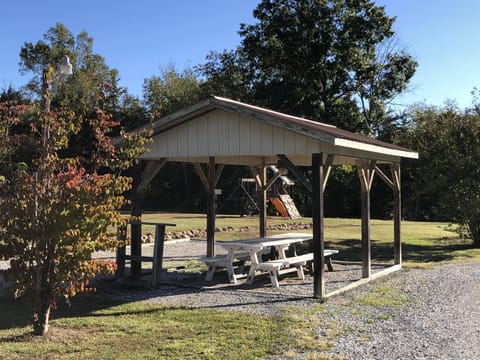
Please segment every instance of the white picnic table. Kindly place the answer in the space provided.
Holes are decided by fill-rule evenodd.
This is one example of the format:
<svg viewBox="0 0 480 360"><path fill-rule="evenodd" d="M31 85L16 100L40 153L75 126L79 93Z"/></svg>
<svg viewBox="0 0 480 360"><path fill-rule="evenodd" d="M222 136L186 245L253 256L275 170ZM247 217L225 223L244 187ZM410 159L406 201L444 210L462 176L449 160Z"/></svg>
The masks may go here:
<svg viewBox="0 0 480 360"><path fill-rule="evenodd" d="M234 263L237 259L243 261L250 260L250 267L246 282L251 285L257 272L269 272L272 286L279 287L278 280L278 276L280 269L289 268L293 268L297 270L298 279L304 279L303 267L309 261L313 261L313 253L309 253L301 255L294 253L294 257L287 257L286 250L293 244L304 242L312 239L312 235L307 233L286 233L266 237L244 240L228 242L216 242L217 245L227 250L227 254L217 256L213 258L203 258L203 260L209 267L206 278L208 280L212 280L214 271L216 266L222 266L226 267L230 282L237 283L237 276L234 270ZM278 254L278 259L262 261L262 254L269 253L273 247ZM325 250L324 255L327 257L339 252L336 250Z"/></svg>

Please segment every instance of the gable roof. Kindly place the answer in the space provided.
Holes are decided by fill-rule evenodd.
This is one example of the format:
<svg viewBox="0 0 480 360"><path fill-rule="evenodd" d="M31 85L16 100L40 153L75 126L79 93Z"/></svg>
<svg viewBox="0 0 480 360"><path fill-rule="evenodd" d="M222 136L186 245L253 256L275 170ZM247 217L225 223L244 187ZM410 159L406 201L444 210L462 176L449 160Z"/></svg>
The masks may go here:
<svg viewBox="0 0 480 360"><path fill-rule="evenodd" d="M163 117L148 126L153 132L154 143L158 141L169 141L174 129L176 134L187 131L185 126L190 122L205 118L212 112L221 112L219 116L223 119L234 117L242 119L241 124L249 120L256 124L256 129L244 130L243 136L256 136L255 132L262 130L267 133L280 131L287 135L282 135L285 140L288 134L290 142L296 135L297 139L303 138L306 143L301 150L286 150L278 146L273 146L269 154L269 149L262 149L258 155L275 158L279 151L287 151L292 153L283 155L310 157L311 153L319 151L356 159L363 158L376 159L388 162L399 162L401 158L418 158L418 153L400 146L338 128L334 126L270 110L225 98L214 96L210 97L194 105ZM207 152L191 150L180 152L175 157L175 152L163 150L158 145L151 147L157 149L151 154L144 154L143 159L165 157L173 160L195 162L206 156L227 157L254 155L253 153L249 153L230 151L223 153L221 143L218 147L212 146L212 142L226 141L225 125L211 121L211 131L217 135L203 139L209 143L208 148L216 150ZM182 139L189 141L186 136L181 135ZM240 142L249 141L249 139L242 138ZM201 141L201 139L194 139L194 141ZM199 144L196 148L202 148Z"/></svg>

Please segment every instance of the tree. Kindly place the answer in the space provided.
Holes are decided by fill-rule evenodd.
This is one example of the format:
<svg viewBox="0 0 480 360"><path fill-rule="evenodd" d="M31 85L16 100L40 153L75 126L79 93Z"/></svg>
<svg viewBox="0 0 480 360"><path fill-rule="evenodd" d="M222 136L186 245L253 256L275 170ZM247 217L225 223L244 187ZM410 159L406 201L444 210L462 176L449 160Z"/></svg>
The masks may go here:
<svg viewBox="0 0 480 360"><path fill-rule="evenodd" d="M33 327L35 335L45 335L48 331L50 311L54 308L58 297L62 296L67 300L79 292L88 290L89 281L98 273L111 273L115 267L115 263L91 260L91 252L116 248L119 244L108 230L114 225L120 225L125 221L117 210L124 202L123 193L129 189L131 180L119 174L131 165L134 157L145 150L142 146L146 141L142 134L132 135L123 134L123 146L115 147L112 142L112 129L119 125L108 115L97 109L86 120L93 135L90 139L89 153L81 157L61 157L62 151L69 147L69 140L80 131L82 123L70 109L60 108L56 111L51 111L51 84L54 77L54 69L47 64L42 76L44 93L41 100L28 107L19 107L12 103L0 104L0 128L2 132L2 143L8 151L0 153L0 161L9 166L2 166L4 180L0 189L0 211L7 215L0 218L0 254L10 260L14 292L16 297L29 296L33 301ZM33 142L33 159L27 163L18 161L14 155L17 141L15 128L27 122L31 131L21 135Z"/></svg>
<svg viewBox="0 0 480 360"><path fill-rule="evenodd" d="M44 34L43 39L34 43L26 42L20 51L20 72L25 73L34 73L32 78L25 87L30 93L38 98L42 96L42 81L43 71L47 66L60 63L65 55L69 56L75 70L73 74L67 80L65 76L57 73L53 74L52 104L67 107L75 113L79 119L85 119L97 108L103 109L114 116L120 102L120 98L127 91L118 85L119 77L117 69L110 69L103 57L98 54L93 53L93 40L86 31L74 36L62 23L58 23Z"/></svg>
<svg viewBox="0 0 480 360"><path fill-rule="evenodd" d="M417 64L400 46L396 38L393 36L383 41L376 46L375 57L370 63L367 63L357 71L356 76L358 101L364 124L365 133L369 135L382 138L383 140L390 141L392 136L391 132L396 130L396 124L399 119L399 115L388 109L388 105L394 100L396 96L406 90L409 81L413 76L415 72Z"/></svg>
<svg viewBox="0 0 480 360"><path fill-rule="evenodd" d="M153 76L144 80L143 90L143 94L146 107L150 115L151 119L155 119L163 115L183 108L193 104L201 99L200 85L193 70L187 68L182 73L175 70L174 66L169 66L162 70L160 76Z"/></svg>
<svg viewBox="0 0 480 360"><path fill-rule="evenodd" d="M412 165L409 161L404 165L403 170L404 183L409 187L408 193L412 194L413 198L406 200L411 204L417 214L431 219L452 221L461 224L476 245L480 246L480 115L470 112L460 112L457 108L450 106L443 108L416 106L410 112L410 125L399 137L398 141L402 144L417 150L421 157Z"/></svg>
<svg viewBox="0 0 480 360"><path fill-rule="evenodd" d="M25 98L21 91L14 88L10 85L7 89L3 89L0 93L0 102L5 103L3 102L11 101L15 101L19 103L25 103L29 102Z"/></svg>
<svg viewBox="0 0 480 360"><path fill-rule="evenodd" d="M134 109L129 107L136 104L128 94L127 89L119 86L120 77L117 69L111 69L106 63L102 56L93 52L93 39L84 31L75 36L62 23L58 23L44 34L42 39L35 43L26 42L20 50L20 72L25 73L33 73L32 77L25 87L34 100L39 100L43 93L43 70L53 64L59 64L65 55L69 57L75 69L72 75L67 77L56 72L52 73L51 94L51 103L53 107L62 107L67 108L75 113L78 124L82 124L82 128L69 142L69 148L62 150L62 156L81 156L90 152L88 148L91 139L94 135L87 119L98 109L101 109L112 116L112 120L117 122L126 121L125 125L121 123L124 128L130 128L132 122L143 125L147 122L147 118L140 119L146 112L135 105ZM139 111L133 115L132 110Z"/></svg>
<svg viewBox="0 0 480 360"><path fill-rule="evenodd" d="M242 79L243 75L247 80L232 82L241 86L240 93L246 88L249 95L258 105L328 123L353 131L358 131L375 135L376 123L384 120L384 103L403 90L415 71L416 63L406 52L397 52L383 44L394 35L392 28L394 20L386 15L384 9L367 0L262 0L253 13L258 22L252 25L242 24L239 33L243 40L235 54L224 53L211 57L205 65L198 69L206 76L207 84L210 79L217 85L217 79ZM242 72L233 75L237 69Z"/></svg>
<svg viewBox="0 0 480 360"><path fill-rule="evenodd" d="M255 103L255 99L252 98L249 88L249 84L251 77L249 74L249 68L245 58L242 54L242 50L240 47L235 51L228 51L226 50L221 53L212 51L206 56L207 63L196 66L196 71L207 80L200 85L202 93L206 96L211 94L249 103Z"/></svg>

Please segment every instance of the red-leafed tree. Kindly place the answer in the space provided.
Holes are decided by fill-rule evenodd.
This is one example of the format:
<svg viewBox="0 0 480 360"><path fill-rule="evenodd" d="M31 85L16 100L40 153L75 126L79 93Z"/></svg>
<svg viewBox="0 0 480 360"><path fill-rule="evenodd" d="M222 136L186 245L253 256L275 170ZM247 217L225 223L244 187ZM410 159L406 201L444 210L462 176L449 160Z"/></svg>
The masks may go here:
<svg viewBox="0 0 480 360"><path fill-rule="evenodd" d="M68 299L78 293L89 289L89 281L98 273L112 273L115 269L115 263L94 260L90 257L94 251L113 249L118 245L112 230L114 225L121 225L124 221L118 210L124 202L123 193L130 188L131 180L119 174L131 165L134 157L143 152L146 137L141 134L129 135L121 133L125 140L120 147L115 147L112 142L114 128L119 126L108 115L99 110L94 111L86 120L79 119L68 109L50 110L50 83L53 69L47 66L44 76L44 95L42 100L30 106L21 106L12 102L0 104L0 180L0 257L10 259L13 292L16 297L29 296L33 301L33 327L35 335L45 335L48 331L49 315L59 296ZM81 155L66 151L70 140L82 129L89 134L89 143ZM18 150L19 142L29 144L33 159L23 162Z"/></svg>

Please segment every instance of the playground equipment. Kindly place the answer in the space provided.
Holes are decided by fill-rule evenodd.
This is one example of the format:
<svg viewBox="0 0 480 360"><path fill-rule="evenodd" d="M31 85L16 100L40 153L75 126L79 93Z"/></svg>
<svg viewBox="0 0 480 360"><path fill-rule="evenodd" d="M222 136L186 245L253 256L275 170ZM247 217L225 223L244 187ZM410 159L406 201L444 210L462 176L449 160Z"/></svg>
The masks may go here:
<svg viewBox="0 0 480 360"><path fill-rule="evenodd" d="M269 189L267 197L275 210L283 217L293 219L302 218L293 200L289 194L289 188L295 185L295 183L285 175L281 175ZM258 214L260 210L258 196L258 189L255 179L251 178L241 178L238 183L238 184L229 196L217 210L220 213L227 203L234 201L239 202L240 215L253 215ZM277 174L280 170L274 165L268 167L273 174Z"/></svg>

